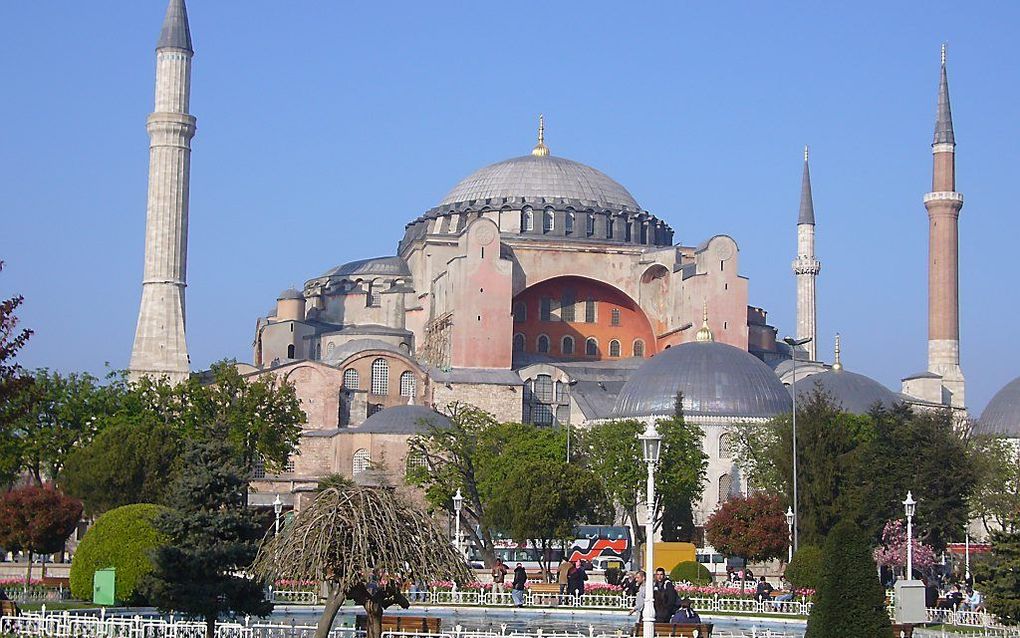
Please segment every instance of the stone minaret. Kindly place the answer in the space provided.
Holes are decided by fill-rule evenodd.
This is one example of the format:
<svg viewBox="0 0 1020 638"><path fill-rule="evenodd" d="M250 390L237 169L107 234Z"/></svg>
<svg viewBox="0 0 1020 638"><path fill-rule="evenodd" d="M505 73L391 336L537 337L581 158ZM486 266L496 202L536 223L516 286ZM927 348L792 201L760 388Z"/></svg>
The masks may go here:
<svg viewBox="0 0 1020 638"><path fill-rule="evenodd" d="M796 280L797 301L796 338L801 339L811 337L811 341L804 345L810 360L816 360L817 332L816 311L816 279L821 267L820 262L815 259L815 221L808 160L808 147L805 145L800 207L797 225L797 256L792 265Z"/></svg>
<svg viewBox="0 0 1020 638"><path fill-rule="evenodd" d="M156 49L156 76L155 109L147 121L150 144L144 268L141 303L129 369L132 378L165 376L174 381L186 380L190 370L185 334L185 298L190 162L190 142L196 131L196 120L189 112L192 50L185 0L170 0Z"/></svg>
<svg viewBox="0 0 1020 638"><path fill-rule="evenodd" d="M946 52L943 44L941 59L941 74L938 95L938 106L932 150L934 167L931 192L925 194L923 201L929 217L928 371L941 376L944 391L943 402L955 407L964 407L964 377L960 367L958 277L958 217L963 204L963 195L955 190L955 140L951 114L946 67Z"/></svg>

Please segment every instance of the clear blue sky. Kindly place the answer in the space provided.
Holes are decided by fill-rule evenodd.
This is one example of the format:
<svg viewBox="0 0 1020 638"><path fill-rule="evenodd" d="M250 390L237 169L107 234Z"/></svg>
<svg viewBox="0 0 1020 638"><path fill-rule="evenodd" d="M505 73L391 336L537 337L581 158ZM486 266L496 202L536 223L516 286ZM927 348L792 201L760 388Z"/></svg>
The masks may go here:
<svg viewBox="0 0 1020 638"><path fill-rule="evenodd" d="M971 408L979 411L997 389L1020 373L1020 341L1016 337L1016 168L1020 163L1017 124L1020 3L787 3L461 2L368 3L189 0L195 54L192 111L199 119L193 154L187 336L196 368L227 356L249 361L255 319L273 305L277 292L349 260L393 253L405 223L438 202L451 185L480 166L529 151L538 113L544 111L552 153L596 166L629 188L641 205L672 224L678 240L693 245L716 233L730 233L741 246L741 271L750 278L750 304L764 306L782 335L792 331L795 299L792 272L803 144L810 144L818 228L820 342L827 353L836 330L842 333L845 365L898 390L900 377L925 367L927 221L921 198L929 190L940 42L948 41L951 97L958 144L958 187L966 196L960 227L963 362ZM147 168L146 116L153 108L154 47L166 5L164 0L2 2L0 19L6 26L0 65L5 83L0 160L4 221L0 241L0 294L24 293L22 320L37 332L21 359L26 366L101 372L105 364L126 367L133 338L141 281Z"/></svg>

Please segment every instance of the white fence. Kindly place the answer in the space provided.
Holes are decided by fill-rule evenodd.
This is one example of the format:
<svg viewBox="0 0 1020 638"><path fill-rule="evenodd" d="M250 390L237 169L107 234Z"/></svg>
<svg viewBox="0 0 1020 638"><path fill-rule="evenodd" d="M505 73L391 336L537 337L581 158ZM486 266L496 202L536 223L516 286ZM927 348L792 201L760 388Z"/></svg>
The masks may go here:
<svg viewBox="0 0 1020 638"><path fill-rule="evenodd" d="M10 599L20 603L36 603L55 602L70 599L70 590L62 587L54 588L49 588L38 586L29 586L31 587L12 588L6 589L5 592Z"/></svg>

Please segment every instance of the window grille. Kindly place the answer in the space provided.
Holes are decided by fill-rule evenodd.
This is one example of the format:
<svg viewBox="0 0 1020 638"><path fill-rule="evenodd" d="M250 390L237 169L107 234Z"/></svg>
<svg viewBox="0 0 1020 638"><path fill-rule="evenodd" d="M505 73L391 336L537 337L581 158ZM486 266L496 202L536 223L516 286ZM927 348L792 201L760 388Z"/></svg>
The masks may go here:
<svg viewBox="0 0 1020 638"><path fill-rule="evenodd" d="M547 233L551 232L554 228L554 218L552 210L545 210L543 214L543 232Z"/></svg>
<svg viewBox="0 0 1020 638"><path fill-rule="evenodd" d="M614 339L610 341L609 347L610 351L610 357L617 357L621 356L621 345L619 341Z"/></svg>
<svg viewBox="0 0 1020 638"><path fill-rule="evenodd" d="M362 448L355 452L352 459L352 473L356 475L361 473L368 469L371 463L370 453L366 449Z"/></svg>
<svg viewBox="0 0 1020 638"><path fill-rule="evenodd" d="M573 234L574 228L575 217L573 212L567 212L565 218L564 222L564 226L565 234L569 235Z"/></svg>
<svg viewBox="0 0 1020 638"><path fill-rule="evenodd" d="M585 354L588 356L597 356L598 352L598 347L597 342L595 338L588 338L585 343Z"/></svg>
<svg viewBox="0 0 1020 638"><path fill-rule="evenodd" d="M587 298L585 305L585 323L596 323L596 304L594 298Z"/></svg>
<svg viewBox="0 0 1020 638"><path fill-rule="evenodd" d="M561 350L563 355L574 355L574 339L569 336L564 336L562 340Z"/></svg>
<svg viewBox="0 0 1020 638"><path fill-rule="evenodd" d="M527 306L525 302L519 301L514 304L513 309L513 319L515 323L523 323L527 321Z"/></svg>
<svg viewBox="0 0 1020 638"><path fill-rule="evenodd" d="M561 299L560 317L563 322L575 322L575 297L573 292L564 292Z"/></svg>
<svg viewBox="0 0 1020 638"><path fill-rule="evenodd" d="M730 496L732 488L732 477L728 474L724 474L719 478L718 489L718 502L721 503L726 501Z"/></svg>
<svg viewBox="0 0 1020 638"><path fill-rule="evenodd" d="M521 224L523 232L532 232L534 227L533 213L530 209L526 209L522 211L522 220Z"/></svg>
<svg viewBox="0 0 1020 638"><path fill-rule="evenodd" d="M639 339L633 342L633 356L642 358L645 356L644 347L644 342Z"/></svg>
<svg viewBox="0 0 1020 638"><path fill-rule="evenodd" d="M416 381L413 373L409 371L406 371L400 375L400 395L403 397L413 397L415 394Z"/></svg>
<svg viewBox="0 0 1020 638"><path fill-rule="evenodd" d="M343 378L343 386L348 389L353 390L360 390L359 383L360 383L358 370L351 368L349 368L344 371Z"/></svg>
<svg viewBox="0 0 1020 638"><path fill-rule="evenodd" d="M371 369L371 394L383 396L388 394L388 363L384 358L379 358L373 361Z"/></svg>
<svg viewBox="0 0 1020 638"><path fill-rule="evenodd" d="M549 353L549 339L547 335L542 335L538 337L537 344L537 352L542 353Z"/></svg>
<svg viewBox="0 0 1020 638"><path fill-rule="evenodd" d="M513 342L513 352L524 352L525 350L526 340L523 334L518 333L514 335Z"/></svg>
<svg viewBox="0 0 1020 638"><path fill-rule="evenodd" d="M621 326L621 311L617 308L611 309L611 326Z"/></svg>

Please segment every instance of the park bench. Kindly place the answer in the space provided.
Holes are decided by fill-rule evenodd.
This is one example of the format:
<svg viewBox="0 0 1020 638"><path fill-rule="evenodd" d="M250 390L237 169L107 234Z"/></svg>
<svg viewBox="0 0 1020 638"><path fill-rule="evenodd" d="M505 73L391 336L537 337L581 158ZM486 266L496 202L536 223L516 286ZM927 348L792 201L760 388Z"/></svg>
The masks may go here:
<svg viewBox="0 0 1020 638"><path fill-rule="evenodd" d="M688 624L655 623L654 636L665 636L691 638L707 638L711 637L714 623ZM634 635L641 636L643 631L643 627L642 623L637 623Z"/></svg>
<svg viewBox="0 0 1020 638"><path fill-rule="evenodd" d="M560 586L556 583L537 583L529 585L528 590L530 591L535 602L548 601L557 602L559 598Z"/></svg>
<svg viewBox="0 0 1020 638"><path fill-rule="evenodd" d="M413 633L426 633L435 634L440 633L441 621L439 617L404 616L399 615L382 616L382 623L381 627L382 631ZM356 628L361 629L365 628L366 616L356 616Z"/></svg>
<svg viewBox="0 0 1020 638"><path fill-rule="evenodd" d="M20 615L20 610L16 602L11 600L2 600L0 603L0 616L16 616Z"/></svg>

